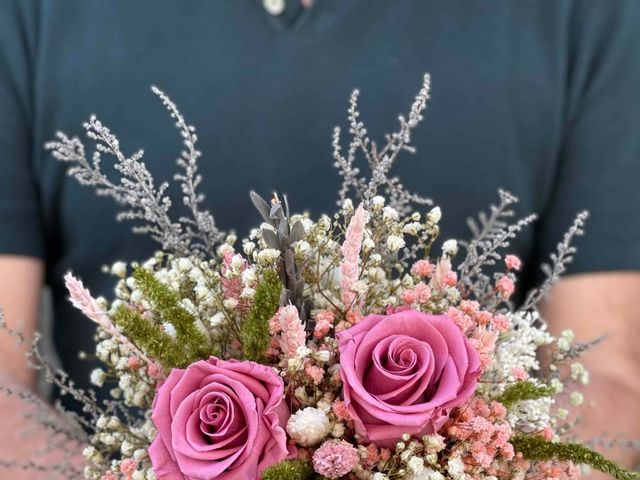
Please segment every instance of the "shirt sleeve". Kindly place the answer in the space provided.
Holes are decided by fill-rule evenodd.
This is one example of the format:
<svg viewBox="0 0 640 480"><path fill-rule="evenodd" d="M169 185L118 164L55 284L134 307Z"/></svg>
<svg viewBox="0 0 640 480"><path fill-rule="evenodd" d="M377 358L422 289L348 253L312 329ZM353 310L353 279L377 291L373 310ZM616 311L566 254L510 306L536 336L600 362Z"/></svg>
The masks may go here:
<svg viewBox="0 0 640 480"><path fill-rule="evenodd" d="M34 74L33 63L36 53L36 28L33 5L30 1L15 0L3 0L0 4L0 254L11 254L44 257L44 249L42 219L37 184L32 159L32 126L34 122L32 87Z"/></svg>
<svg viewBox="0 0 640 480"><path fill-rule="evenodd" d="M538 228L537 264L546 260L570 225L577 212L585 209L590 212L585 235L575 242L578 251L567 273L579 273L605 271L640 270L640 2L636 0L576 1L572 12L569 35L564 134L553 192Z"/></svg>

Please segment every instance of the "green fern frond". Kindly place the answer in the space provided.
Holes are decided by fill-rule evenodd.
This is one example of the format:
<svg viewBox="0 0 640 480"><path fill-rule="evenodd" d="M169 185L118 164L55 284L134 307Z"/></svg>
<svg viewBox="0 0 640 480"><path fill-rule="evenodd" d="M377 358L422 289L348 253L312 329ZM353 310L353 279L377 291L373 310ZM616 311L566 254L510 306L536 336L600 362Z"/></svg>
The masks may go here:
<svg viewBox="0 0 640 480"><path fill-rule="evenodd" d="M520 381L513 384L506 388L504 392L498 397L494 399L503 404L508 408L518 403L529 400L534 400L554 395L555 391L552 387L545 385L540 385L528 380L526 381Z"/></svg>
<svg viewBox="0 0 640 480"><path fill-rule="evenodd" d="M516 452L521 452L526 459L538 461L553 460L569 460L576 464L585 464L604 473L608 474L619 480L631 480L640 478L640 474L622 468L613 462L608 460L600 454L579 443L557 443L551 442L539 436L520 434L510 440Z"/></svg>
<svg viewBox="0 0 640 480"><path fill-rule="evenodd" d="M263 480L311 480L315 478L312 466L308 463L302 460L286 460L268 468L264 471L262 476Z"/></svg>
<svg viewBox="0 0 640 480"><path fill-rule="evenodd" d="M243 354L246 359L261 362L264 358L264 354L269 345L270 338L269 331L269 320L277 312L282 287L277 273L273 270L268 270L264 272L262 280L257 284L253 303L245 321L241 327L240 336L243 347Z"/></svg>
<svg viewBox="0 0 640 480"><path fill-rule="evenodd" d="M132 341L135 345L148 355L158 361L163 367L168 369L177 366L181 361L182 353L181 349L177 346L173 338L164 331L161 326L155 324L144 318L138 313L129 309L126 306L122 305L117 308L113 317L114 322L122 331L128 339Z"/></svg>
<svg viewBox="0 0 640 480"><path fill-rule="evenodd" d="M139 267L133 273L137 286L151 303L155 312L160 321L172 324L176 331L176 342L183 350L184 357L179 366L183 366L199 359L207 358L215 352L210 341L196 325L197 319L181 305L179 295L168 286L162 283L149 270Z"/></svg>

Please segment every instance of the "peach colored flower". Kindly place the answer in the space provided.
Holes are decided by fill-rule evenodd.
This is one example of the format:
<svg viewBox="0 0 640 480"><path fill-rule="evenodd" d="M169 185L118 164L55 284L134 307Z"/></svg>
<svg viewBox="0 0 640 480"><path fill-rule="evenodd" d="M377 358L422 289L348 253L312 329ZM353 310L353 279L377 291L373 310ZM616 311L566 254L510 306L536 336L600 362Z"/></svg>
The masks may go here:
<svg viewBox="0 0 640 480"><path fill-rule="evenodd" d="M326 336L329 331L332 327L332 322L322 319L324 320L318 320L314 328L314 332L313 334L315 338L320 339Z"/></svg>
<svg viewBox="0 0 640 480"><path fill-rule="evenodd" d="M305 373L311 378L315 385L319 385L322 381L324 376L324 370L317 366L310 365L305 368Z"/></svg>
<svg viewBox="0 0 640 480"><path fill-rule="evenodd" d="M525 380L530 377L529 376L528 374L523 368L519 367L514 367L511 371L511 373L516 380L521 381Z"/></svg>
<svg viewBox="0 0 640 480"><path fill-rule="evenodd" d="M510 321L505 315L499 314L494 316L491 322L493 329L499 332L506 332L510 327Z"/></svg>
<svg viewBox="0 0 640 480"><path fill-rule="evenodd" d="M342 248L343 259L340 266L341 274L341 293L342 301L345 307L350 309L355 307L354 304L356 298L356 294L352 289L353 284L358 280L359 274L359 262L365 226L368 220L368 215L362 204L359 205L351 219L345 235L345 239Z"/></svg>
<svg viewBox="0 0 640 480"><path fill-rule="evenodd" d="M495 349L495 344L497 339L498 333L494 331L490 331L483 329L477 329L473 334L470 340L471 343L474 347L479 355L482 366L486 368L492 361Z"/></svg>
<svg viewBox="0 0 640 480"><path fill-rule="evenodd" d="M304 327L298 313L296 307L291 305L280 308L277 314L278 324L282 333L279 342L279 346L286 358L293 358L296 354L297 349L305 344L306 337Z"/></svg>
<svg viewBox="0 0 640 480"><path fill-rule="evenodd" d="M514 292L515 288L514 282L509 276L505 275L499 278L496 284L496 290L505 300L510 298Z"/></svg>
<svg viewBox="0 0 640 480"><path fill-rule="evenodd" d="M506 255L505 260L505 264L508 270L520 270L522 264L520 259L517 256L513 255Z"/></svg>
<svg viewBox="0 0 640 480"><path fill-rule="evenodd" d="M130 476L136 471L137 467L136 463L134 460L130 459L126 459L121 462L120 468L121 472L125 475Z"/></svg>
<svg viewBox="0 0 640 480"><path fill-rule="evenodd" d="M337 441L327 441L313 454L313 465L316 472L330 479L337 479L351 472L358 463L359 457L357 449L349 443L343 440Z"/></svg>
<svg viewBox="0 0 640 480"><path fill-rule="evenodd" d="M414 263L411 269L411 272L423 278L430 276L433 272L434 268L433 264L426 260L419 260Z"/></svg>

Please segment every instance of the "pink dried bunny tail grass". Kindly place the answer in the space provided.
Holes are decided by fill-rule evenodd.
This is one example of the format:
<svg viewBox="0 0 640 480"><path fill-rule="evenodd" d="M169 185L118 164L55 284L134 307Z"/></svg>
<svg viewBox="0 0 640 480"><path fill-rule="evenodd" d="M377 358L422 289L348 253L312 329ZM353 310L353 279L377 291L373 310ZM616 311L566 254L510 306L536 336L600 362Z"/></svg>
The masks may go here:
<svg viewBox="0 0 640 480"><path fill-rule="evenodd" d="M73 306L79 310L87 317L97 324L123 345L130 349L133 354L150 365L155 363L145 354L121 333L111 321L105 312L99 306L88 290L83 286L85 285L70 272L65 275L65 284L70 295L70 300Z"/></svg>
<svg viewBox="0 0 640 480"><path fill-rule="evenodd" d="M359 279L359 259L362 246L364 231L365 226L368 220L368 214L361 203L351 219L345 235L345 240L342 247L343 260L340 266L341 274L341 298L347 310L351 308L356 298L356 294L352 289L353 284Z"/></svg>

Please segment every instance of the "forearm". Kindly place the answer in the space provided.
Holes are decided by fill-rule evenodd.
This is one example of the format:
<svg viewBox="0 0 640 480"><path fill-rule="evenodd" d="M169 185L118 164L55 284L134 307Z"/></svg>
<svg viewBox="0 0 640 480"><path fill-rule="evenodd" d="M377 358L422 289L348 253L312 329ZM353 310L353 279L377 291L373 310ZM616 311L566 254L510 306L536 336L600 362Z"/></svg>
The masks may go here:
<svg viewBox="0 0 640 480"><path fill-rule="evenodd" d="M612 449L597 448L603 451L607 456L629 468L637 468L640 462L640 452L636 449L625 447L621 440L640 440L640 387L638 383L638 374L640 362L635 354L627 356L616 350L614 342L610 342L611 346L602 345L599 351L594 350L581 361L590 372L590 383L584 390L586 402L580 413L581 417L577 432L581 439L602 439L605 445L610 441L614 441Z"/></svg>
<svg viewBox="0 0 640 480"><path fill-rule="evenodd" d="M549 322L551 329L557 332L566 329L574 330L578 341L589 341L606 334L605 341L592 348L581 359L576 359L590 371L590 383L584 390L586 402L580 413L581 419L576 433L582 439L619 439L640 440L640 384L638 374L640 370L640 350L637 343L640 336L640 274L613 273L570 277L562 281L554 288L542 307L542 312ZM628 448L615 448L605 453L630 468L636 467L640 459L640 451Z"/></svg>
<svg viewBox="0 0 640 480"><path fill-rule="evenodd" d="M28 344L31 340L38 322L43 269L42 261L32 258L0 255L0 305L8 328L0 330L0 478L10 478L14 480L49 478L64 478L68 480L79 478L80 468L73 469L73 475L63 477L51 475L45 471L27 470L19 467L33 462L42 466L51 465L64 466L70 453L75 455L74 463L78 466L82 464L80 456L82 447L57 426L64 425L54 410L34 393L36 372L28 366L25 349L27 345L20 345L15 335L9 334L9 330L20 333ZM47 428L40 420L46 418L51 425ZM16 466L7 469L8 464Z"/></svg>
<svg viewBox="0 0 640 480"><path fill-rule="evenodd" d="M46 428L37 418L55 419L59 416L53 409L20 383L7 374L0 372L0 444L0 478L10 478L14 480L32 480L38 478L59 478L44 472L52 472L51 467L67 469L72 475L69 479L79 477L83 461L81 454L82 445L56 431L60 428Z"/></svg>

